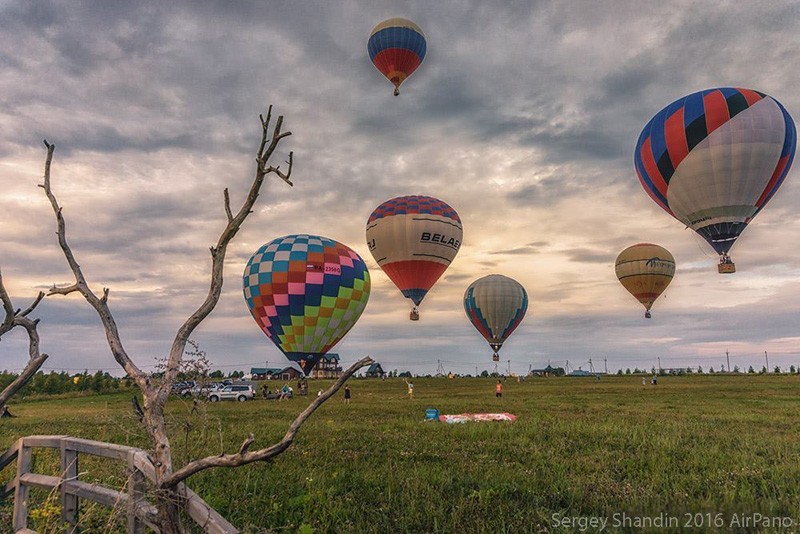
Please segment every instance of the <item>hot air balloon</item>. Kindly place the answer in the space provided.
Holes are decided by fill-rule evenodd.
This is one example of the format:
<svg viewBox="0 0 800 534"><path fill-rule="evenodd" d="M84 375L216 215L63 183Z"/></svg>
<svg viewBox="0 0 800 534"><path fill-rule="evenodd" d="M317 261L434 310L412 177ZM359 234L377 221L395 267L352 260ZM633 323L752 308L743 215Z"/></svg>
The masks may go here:
<svg viewBox="0 0 800 534"><path fill-rule="evenodd" d="M357 321L366 306L370 292L370 275L362 258L349 247L328 238L313 235L299 234L277 238L261 246L248 262L243 275L244 296L252 316L263 331L290 360L298 363L307 376L325 353L338 343Z"/></svg>
<svg viewBox="0 0 800 534"><path fill-rule="evenodd" d="M427 47L426 40L422 31L416 24L406 19L397 17L384 20L373 29L368 42L368 52L371 60L376 68L395 86L394 95L398 97L400 85L419 67L425 56Z"/></svg>
<svg viewBox="0 0 800 534"><path fill-rule="evenodd" d="M377 263L401 291L403 295L414 303L410 320L419 320L418 307L427 293L442 275L456 256L462 241L462 226L458 215L454 209L442 201L431 197L414 195L394 198L384 202L371 213L366 226L366 236L368 247Z"/></svg>
<svg viewBox="0 0 800 534"><path fill-rule="evenodd" d="M775 99L761 92L739 88L717 88L697 92L677 100L656 114L644 128L637 143L634 156L635 167L641 183L647 193L660 207L702 236L720 256L719 273L735 272L735 267L728 254L739 235L774 195L786 177L794 157L797 137L794 122L783 106Z"/></svg>
<svg viewBox="0 0 800 534"><path fill-rule="evenodd" d="M487 341L494 352L493 361L499 361L499 351L503 344L511 334L520 324L526 313L528 306L528 298L524 287L516 281L506 276L493 274L481 278L475 281L467 288L464 298L464 306L468 319L478 331Z"/></svg>
<svg viewBox="0 0 800 534"><path fill-rule="evenodd" d="M654 302L663 292L673 279L675 271L675 260L668 250L658 245L647 243L641 243L627 248L618 255L615 265L616 274L621 284L646 308L645 317L651 318L650 310Z"/></svg>

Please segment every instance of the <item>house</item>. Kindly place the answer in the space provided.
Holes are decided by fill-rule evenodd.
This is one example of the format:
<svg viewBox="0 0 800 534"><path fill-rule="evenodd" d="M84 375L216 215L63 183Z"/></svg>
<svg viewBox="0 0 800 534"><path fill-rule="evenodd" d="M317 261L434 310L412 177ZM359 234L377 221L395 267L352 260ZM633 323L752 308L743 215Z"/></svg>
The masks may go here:
<svg viewBox="0 0 800 534"><path fill-rule="evenodd" d="M378 362L373 362L370 366L364 375L368 378L381 378L386 374L383 370L381 366Z"/></svg>
<svg viewBox="0 0 800 534"><path fill-rule="evenodd" d="M252 380L265 380L274 378L278 378L283 369L284 368L251 368L250 372Z"/></svg>
<svg viewBox="0 0 800 534"><path fill-rule="evenodd" d="M531 369L529 374L531 375L543 377L556 376L564 376L565 372L563 368L558 367L558 368L547 365L547 367L540 369Z"/></svg>
<svg viewBox="0 0 800 534"><path fill-rule="evenodd" d="M291 366L288 366L278 372L277 374L273 375L273 379L279 379L285 381L291 381L303 378L304 376L303 372L296 368Z"/></svg>
<svg viewBox="0 0 800 534"><path fill-rule="evenodd" d="M310 375L311 378L332 379L339 378L342 374L342 369L339 364L340 359L338 353L329 353L322 356L322 357L312 371Z"/></svg>

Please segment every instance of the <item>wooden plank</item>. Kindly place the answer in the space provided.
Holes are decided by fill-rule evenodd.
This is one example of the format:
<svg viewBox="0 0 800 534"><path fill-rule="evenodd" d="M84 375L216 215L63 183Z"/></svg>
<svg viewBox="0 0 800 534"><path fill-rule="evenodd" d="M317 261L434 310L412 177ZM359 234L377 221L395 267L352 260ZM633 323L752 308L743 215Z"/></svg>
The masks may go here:
<svg viewBox="0 0 800 534"><path fill-rule="evenodd" d="M129 452L139 450L132 447L71 437L66 437L64 440L67 449L87 454L126 461Z"/></svg>
<svg viewBox="0 0 800 534"><path fill-rule="evenodd" d="M81 498L93 501L105 506L113 508L118 507L126 508L128 505L128 494L93 484L81 481L72 480L64 482L68 493L75 495ZM158 528L153 522L157 515L157 510L153 505L144 500L136 504L135 514L151 528Z"/></svg>
<svg viewBox="0 0 800 534"><path fill-rule="evenodd" d="M155 481L156 473L155 468L146 452L138 449L134 454L134 463L137 469L138 469L143 473L145 477L154 482Z"/></svg>
<svg viewBox="0 0 800 534"><path fill-rule="evenodd" d="M34 473L24 473L19 478L19 483L28 486L37 487L45 489L53 489L59 486L61 482L60 477L53 476Z"/></svg>
<svg viewBox="0 0 800 534"><path fill-rule="evenodd" d="M4 486L3 485L2 492L2 497L5 498L16 490L17 482L16 478L15 478Z"/></svg>
<svg viewBox="0 0 800 534"><path fill-rule="evenodd" d="M26 446L34 448L60 448L61 440L67 437L63 435L34 435L23 438Z"/></svg>
<svg viewBox="0 0 800 534"><path fill-rule="evenodd" d="M146 487L144 474L136 467L136 451L130 451L128 454L128 493L127 514L128 534L144 534L144 524L136 514L137 503L138 504L145 500L145 493Z"/></svg>
<svg viewBox="0 0 800 534"><path fill-rule="evenodd" d="M15 490L15 499L14 503L12 524L15 532L27 527L28 509L28 496L29 494L27 486L20 481L21 476L29 472L31 466L32 450L28 447L24 446L24 438L20 439L19 453L17 463L17 482Z"/></svg>
<svg viewBox="0 0 800 534"><path fill-rule="evenodd" d="M74 495L80 498L87 499L109 507L124 506L127 502L127 494L98 485L76 480L64 481L67 493Z"/></svg>
<svg viewBox="0 0 800 534"><path fill-rule="evenodd" d="M145 499L146 479L155 480L155 468L146 452L137 448L64 436L30 436L19 440L0 457L0 464L7 465L17 458L17 477L3 488L6 492L15 491L15 496L13 524L16 532L35 533L27 528L27 513L28 488L32 486L51 489L60 485L62 497L62 513L66 522L73 530L78 521L79 499L87 499L108 507L121 507L127 509L129 533L143 534L145 526L156 532L160 532L157 522L157 509ZM126 461L129 469L128 492L122 492L78 480L78 453L82 453ZM186 509L190 517L209 534L239 534L239 530L226 520L191 490L181 485L187 500ZM30 473L32 452L31 447L60 448L62 473L61 477Z"/></svg>
<svg viewBox="0 0 800 534"><path fill-rule="evenodd" d="M67 532L76 531L78 523L79 513L79 497L68 493L64 484L61 484L60 490L61 496L62 519L68 526ZM67 448L67 443L65 439L61 439L60 444L61 474L64 481L73 480L77 480L79 475L79 467L78 452Z"/></svg>
<svg viewBox="0 0 800 534"><path fill-rule="evenodd" d="M17 458L20 440L17 440L13 445L0 456L0 470L4 469L8 465Z"/></svg>
<svg viewBox="0 0 800 534"><path fill-rule="evenodd" d="M239 534L239 530L221 516L217 511L212 508L195 493L188 488L184 487L185 494L187 499L186 508L189 515L196 524L202 527L207 534Z"/></svg>

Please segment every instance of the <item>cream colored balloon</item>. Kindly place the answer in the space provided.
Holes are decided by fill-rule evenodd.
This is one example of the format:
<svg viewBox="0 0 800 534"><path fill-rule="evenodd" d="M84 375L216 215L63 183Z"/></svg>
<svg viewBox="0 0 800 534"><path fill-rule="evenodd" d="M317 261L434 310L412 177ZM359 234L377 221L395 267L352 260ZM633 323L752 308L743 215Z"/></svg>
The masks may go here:
<svg viewBox="0 0 800 534"><path fill-rule="evenodd" d="M648 243L641 243L627 248L620 253L616 260L615 267L616 275L622 284L646 309L645 317L650 318L650 310L654 302L663 292L673 279L675 271L675 259L667 249L657 245Z"/></svg>
<svg viewBox="0 0 800 534"><path fill-rule="evenodd" d="M396 197L385 202L373 211L367 223L366 230L367 244L376 262L408 299L412 300L415 306L411 319L416 319L416 308L454 259L461 245L463 234L461 222L454 209L442 201L431 197L415 196Z"/></svg>

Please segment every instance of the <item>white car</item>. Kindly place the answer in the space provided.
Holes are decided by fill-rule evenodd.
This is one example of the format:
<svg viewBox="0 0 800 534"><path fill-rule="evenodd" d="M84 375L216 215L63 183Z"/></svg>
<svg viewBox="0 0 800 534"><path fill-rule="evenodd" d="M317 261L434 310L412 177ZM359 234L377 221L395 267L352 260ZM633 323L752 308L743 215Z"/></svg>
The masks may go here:
<svg viewBox="0 0 800 534"><path fill-rule="evenodd" d="M244 402L255 397L255 391L252 385L230 385L214 391L209 392L208 396L209 402L217 402L221 400L236 400L240 402Z"/></svg>

